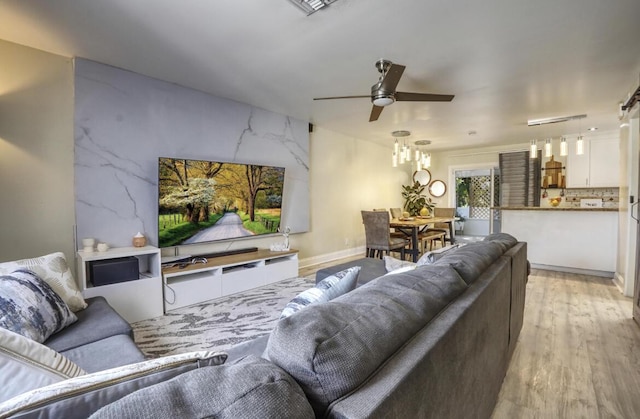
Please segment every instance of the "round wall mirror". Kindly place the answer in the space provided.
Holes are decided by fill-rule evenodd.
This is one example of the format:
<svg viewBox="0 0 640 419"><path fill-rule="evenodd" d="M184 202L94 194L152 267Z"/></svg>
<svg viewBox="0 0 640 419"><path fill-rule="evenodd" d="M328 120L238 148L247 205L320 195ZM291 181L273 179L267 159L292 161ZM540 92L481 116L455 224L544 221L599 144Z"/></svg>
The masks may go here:
<svg viewBox="0 0 640 419"><path fill-rule="evenodd" d="M443 181L439 180L434 180L429 186L429 193L434 197L442 197L446 192L446 185Z"/></svg>
<svg viewBox="0 0 640 419"><path fill-rule="evenodd" d="M428 185L431 180L431 174L428 170L425 169L414 172L413 177L414 182L419 182L420 184L425 186Z"/></svg>

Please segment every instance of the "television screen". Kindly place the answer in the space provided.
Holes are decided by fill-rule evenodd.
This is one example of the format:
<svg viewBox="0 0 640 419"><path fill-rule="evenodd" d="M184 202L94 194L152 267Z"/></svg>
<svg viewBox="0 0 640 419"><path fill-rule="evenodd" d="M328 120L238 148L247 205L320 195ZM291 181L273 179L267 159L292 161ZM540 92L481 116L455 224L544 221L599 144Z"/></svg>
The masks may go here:
<svg viewBox="0 0 640 419"><path fill-rule="evenodd" d="M285 168L280 167L172 158L159 158L159 195L158 216L159 247L166 247L240 238L250 236L276 233L280 225Z"/></svg>

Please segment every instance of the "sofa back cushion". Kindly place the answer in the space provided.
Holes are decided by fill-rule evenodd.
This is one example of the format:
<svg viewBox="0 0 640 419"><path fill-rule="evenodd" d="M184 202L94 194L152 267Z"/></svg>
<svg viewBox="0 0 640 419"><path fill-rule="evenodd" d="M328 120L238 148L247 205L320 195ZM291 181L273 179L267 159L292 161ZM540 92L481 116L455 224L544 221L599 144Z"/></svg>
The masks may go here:
<svg viewBox="0 0 640 419"><path fill-rule="evenodd" d="M236 363L209 367L185 373L173 379L142 389L106 406L90 417L94 419L153 418L214 418L221 419L252 418L314 418L313 411L298 384L287 374L269 361L252 356L248 356Z"/></svg>
<svg viewBox="0 0 640 419"><path fill-rule="evenodd" d="M294 377L306 394L317 415L321 416L330 403L350 392L362 383L417 332L453 300L465 290L467 286L454 269L448 266L431 265L417 268L412 271L380 277L351 292L326 303L311 306L293 316L280 320L270 336L265 353L267 357Z"/></svg>
<svg viewBox="0 0 640 419"><path fill-rule="evenodd" d="M454 268L466 283L470 285L499 257L504 253L503 246L497 243L491 242L476 242L471 243L447 253L434 263L437 265L448 265Z"/></svg>
<svg viewBox="0 0 640 419"><path fill-rule="evenodd" d="M502 247L504 252L505 252L509 249L517 244L518 240L514 237L506 233L494 233L485 237L482 241L488 241L493 242L498 244Z"/></svg>

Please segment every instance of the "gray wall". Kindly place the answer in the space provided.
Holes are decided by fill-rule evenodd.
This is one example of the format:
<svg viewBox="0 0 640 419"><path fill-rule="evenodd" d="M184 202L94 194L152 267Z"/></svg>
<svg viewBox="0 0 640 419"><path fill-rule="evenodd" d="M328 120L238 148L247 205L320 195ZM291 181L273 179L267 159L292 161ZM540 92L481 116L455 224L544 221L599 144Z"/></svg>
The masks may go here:
<svg viewBox="0 0 640 419"><path fill-rule="evenodd" d="M63 251L72 265L75 252L73 244L74 209L73 178L73 79L72 64L70 59L4 41L0 41L0 163L0 261L4 261L37 256L57 251Z"/></svg>
<svg viewBox="0 0 640 419"><path fill-rule="evenodd" d="M152 245L157 245L157 157L171 157L280 166L286 168L282 226L290 226L293 233L309 231L309 142L308 123L264 110L84 59L75 59L75 177L77 238L94 237L113 246L129 246L133 235L139 231L145 234ZM256 238L225 243L195 252L253 246Z"/></svg>

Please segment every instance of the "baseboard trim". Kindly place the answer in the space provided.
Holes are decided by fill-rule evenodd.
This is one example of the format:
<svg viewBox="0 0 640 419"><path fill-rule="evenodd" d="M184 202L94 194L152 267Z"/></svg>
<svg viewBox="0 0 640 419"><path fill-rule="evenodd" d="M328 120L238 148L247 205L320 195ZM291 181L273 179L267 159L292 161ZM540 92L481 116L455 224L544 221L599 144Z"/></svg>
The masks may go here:
<svg viewBox="0 0 640 419"><path fill-rule="evenodd" d="M621 293L624 295L624 280L619 273L616 273L613 278L612 280L613 282Z"/></svg>
<svg viewBox="0 0 640 419"><path fill-rule="evenodd" d="M299 267L304 268L344 258L360 255L364 257L365 251L365 246L360 247L347 249L336 252L334 252L302 259L299 260Z"/></svg>
<svg viewBox="0 0 640 419"><path fill-rule="evenodd" d="M614 272L594 270L583 269L568 267L557 266L540 264L533 264L532 262L531 267L533 268L543 270L549 270L563 272L595 276L609 278L613 280L614 276Z"/></svg>

